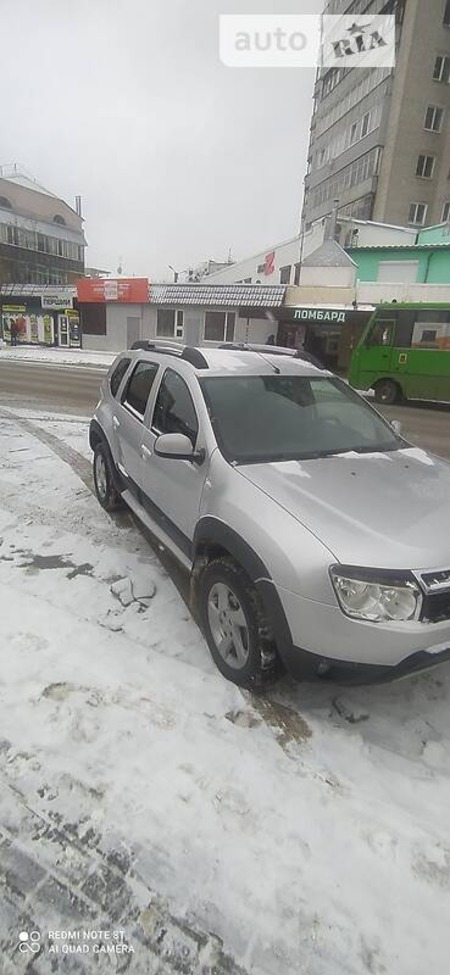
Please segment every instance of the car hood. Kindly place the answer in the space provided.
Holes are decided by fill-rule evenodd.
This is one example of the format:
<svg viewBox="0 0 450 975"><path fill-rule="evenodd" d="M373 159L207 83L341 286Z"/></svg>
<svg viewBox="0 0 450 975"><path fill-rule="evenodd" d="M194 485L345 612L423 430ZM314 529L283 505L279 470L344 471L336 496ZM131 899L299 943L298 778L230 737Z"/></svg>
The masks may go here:
<svg viewBox="0 0 450 975"><path fill-rule="evenodd" d="M415 447L387 453L359 454L351 452L326 458L239 466L240 473L258 488L284 508L318 538L333 554L337 561L345 564L404 569L450 568L450 465Z"/></svg>

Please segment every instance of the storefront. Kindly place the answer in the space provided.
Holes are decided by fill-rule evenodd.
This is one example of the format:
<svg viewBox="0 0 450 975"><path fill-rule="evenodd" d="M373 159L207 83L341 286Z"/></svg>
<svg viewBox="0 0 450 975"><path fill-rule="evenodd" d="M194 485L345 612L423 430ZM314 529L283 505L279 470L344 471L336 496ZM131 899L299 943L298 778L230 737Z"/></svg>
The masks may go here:
<svg viewBox="0 0 450 975"><path fill-rule="evenodd" d="M373 311L372 306L357 307L353 306L332 307L328 306L304 306L293 308L281 308L279 315L280 319L276 338L277 344L287 347L302 348L314 355L331 369L344 371L348 368L352 353Z"/></svg>
<svg viewBox="0 0 450 975"><path fill-rule="evenodd" d="M152 284L146 279L130 279L104 280L98 279L91 282L84 280L78 282L78 298L82 327L84 348L118 352L132 346L135 341L149 340L166 341L195 346L215 347L226 341L263 343L277 331L279 315L287 289L281 285L267 287L254 285L210 286L196 283L180 284Z"/></svg>
<svg viewBox="0 0 450 975"><path fill-rule="evenodd" d="M3 285L0 294L0 335L4 342L13 345L40 345L76 348L81 346L81 337L79 317L76 299L76 290L72 288L55 288L24 285Z"/></svg>

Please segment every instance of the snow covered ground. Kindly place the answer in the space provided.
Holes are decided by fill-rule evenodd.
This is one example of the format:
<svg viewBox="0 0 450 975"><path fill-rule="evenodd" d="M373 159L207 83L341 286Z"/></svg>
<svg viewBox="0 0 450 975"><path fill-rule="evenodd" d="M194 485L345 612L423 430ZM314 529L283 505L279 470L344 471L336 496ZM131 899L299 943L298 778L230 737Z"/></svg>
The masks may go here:
<svg viewBox="0 0 450 975"><path fill-rule="evenodd" d="M7 360L45 362L59 365L98 366L109 367L118 353L79 349L69 349L38 346L21 346L11 347L4 344L0 349L0 361Z"/></svg>
<svg viewBox="0 0 450 975"><path fill-rule="evenodd" d="M133 975L180 972L202 975L421 975L448 971L450 890L450 665L397 685L364 690L298 685L286 680L266 698L252 697L224 681L213 666L205 644L182 599L152 549L127 515L108 517L93 498L86 419L0 406L0 971L22 973L129 971ZM117 929L128 952L106 953ZM39 954L32 955L32 942L18 936L33 931L39 935Z"/></svg>

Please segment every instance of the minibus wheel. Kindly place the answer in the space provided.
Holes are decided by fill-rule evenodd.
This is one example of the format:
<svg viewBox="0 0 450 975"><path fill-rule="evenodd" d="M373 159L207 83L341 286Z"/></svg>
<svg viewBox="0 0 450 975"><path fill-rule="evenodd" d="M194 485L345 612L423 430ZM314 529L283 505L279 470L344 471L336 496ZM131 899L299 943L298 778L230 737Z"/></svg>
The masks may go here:
<svg viewBox="0 0 450 975"><path fill-rule="evenodd" d="M392 405L402 398L402 393L398 384L392 380L387 379L376 382L374 389L376 402L386 405Z"/></svg>

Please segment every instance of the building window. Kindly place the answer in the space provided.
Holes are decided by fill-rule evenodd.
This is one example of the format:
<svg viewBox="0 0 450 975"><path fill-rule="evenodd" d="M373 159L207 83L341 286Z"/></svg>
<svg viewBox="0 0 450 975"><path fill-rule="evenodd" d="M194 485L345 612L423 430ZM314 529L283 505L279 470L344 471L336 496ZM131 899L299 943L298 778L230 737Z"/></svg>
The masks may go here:
<svg viewBox="0 0 450 975"><path fill-rule="evenodd" d="M361 124L361 138L363 138L368 134L371 116L371 113L366 113L363 117Z"/></svg>
<svg viewBox="0 0 450 975"><path fill-rule="evenodd" d="M311 203L312 207L318 207L332 199L338 198L344 193L350 189L365 182L377 173L381 156L379 148L376 148L363 155L350 165L341 170L336 176L326 180L311 192Z"/></svg>
<svg viewBox="0 0 450 975"><path fill-rule="evenodd" d="M80 310L82 329L83 334L96 335L106 335L106 305L94 302L90 303L84 303L79 306Z"/></svg>
<svg viewBox="0 0 450 975"><path fill-rule="evenodd" d="M442 128L444 113L444 109L437 106L428 106L425 117L424 126L425 130L440 133Z"/></svg>
<svg viewBox="0 0 450 975"><path fill-rule="evenodd" d="M19 237L18 228L14 225L7 225L7 243L12 245L19 246Z"/></svg>
<svg viewBox="0 0 450 975"><path fill-rule="evenodd" d="M450 220L450 201L447 201L444 205L442 215L442 222L449 222Z"/></svg>
<svg viewBox="0 0 450 975"><path fill-rule="evenodd" d="M184 334L184 314L182 310L166 309L157 309L157 319L156 334L158 337L183 338Z"/></svg>
<svg viewBox="0 0 450 975"><path fill-rule="evenodd" d="M412 203L410 207L408 224L423 226L425 223L428 209L428 205L423 203Z"/></svg>
<svg viewBox="0 0 450 975"><path fill-rule="evenodd" d="M341 79L341 69L337 68L332 68L326 75L323 79L322 84L322 99L326 97L337 85Z"/></svg>
<svg viewBox="0 0 450 975"><path fill-rule="evenodd" d="M6 197L2 196L0 196L0 208L7 209L12 209L12 207L10 202Z"/></svg>
<svg viewBox="0 0 450 975"><path fill-rule="evenodd" d="M444 17L443 21L444 25L450 27L450 0L446 0L445 6Z"/></svg>
<svg viewBox="0 0 450 975"><path fill-rule="evenodd" d="M224 341L230 342L234 341L235 321L236 316L234 312L227 312L206 311L205 316L204 337L205 341L223 342Z"/></svg>
<svg viewBox="0 0 450 975"><path fill-rule="evenodd" d="M291 265L280 268L280 284L284 284L289 285L291 277Z"/></svg>
<svg viewBox="0 0 450 975"><path fill-rule="evenodd" d="M65 218L58 214L56 214L53 218L53 222L56 224L65 226L66 224Z"/></svg>
<svg viewBox="0 0 450 975"><path fill-rule="evenodd" d="M295 270L294 277L294 283L295 287L300 285L301 267L301 263L299 262L294 265Z"/></svg>
<svg viewBox="0 0 450 975"><path fill-rule="evenodd" d="M435 157L428 155L419 155L417 163L416 172L416 176L421 178L430 179L433 177L434 168L435 164Z"/></svg>
<svg viewBox="0 0 450 975"><path fill-rule="evenodd" d="M49 238L42 234L38 233L37 236L37 250L39 251L46 252L50 253L51 251L49 240Z"/></svg>
<svg viewBox="0 0 450 975"><path fill-rule="evenodd" d="M444 56L438 56L435 62L435 66L433 74L434 81L450 83L450 57Z"/></svg>

